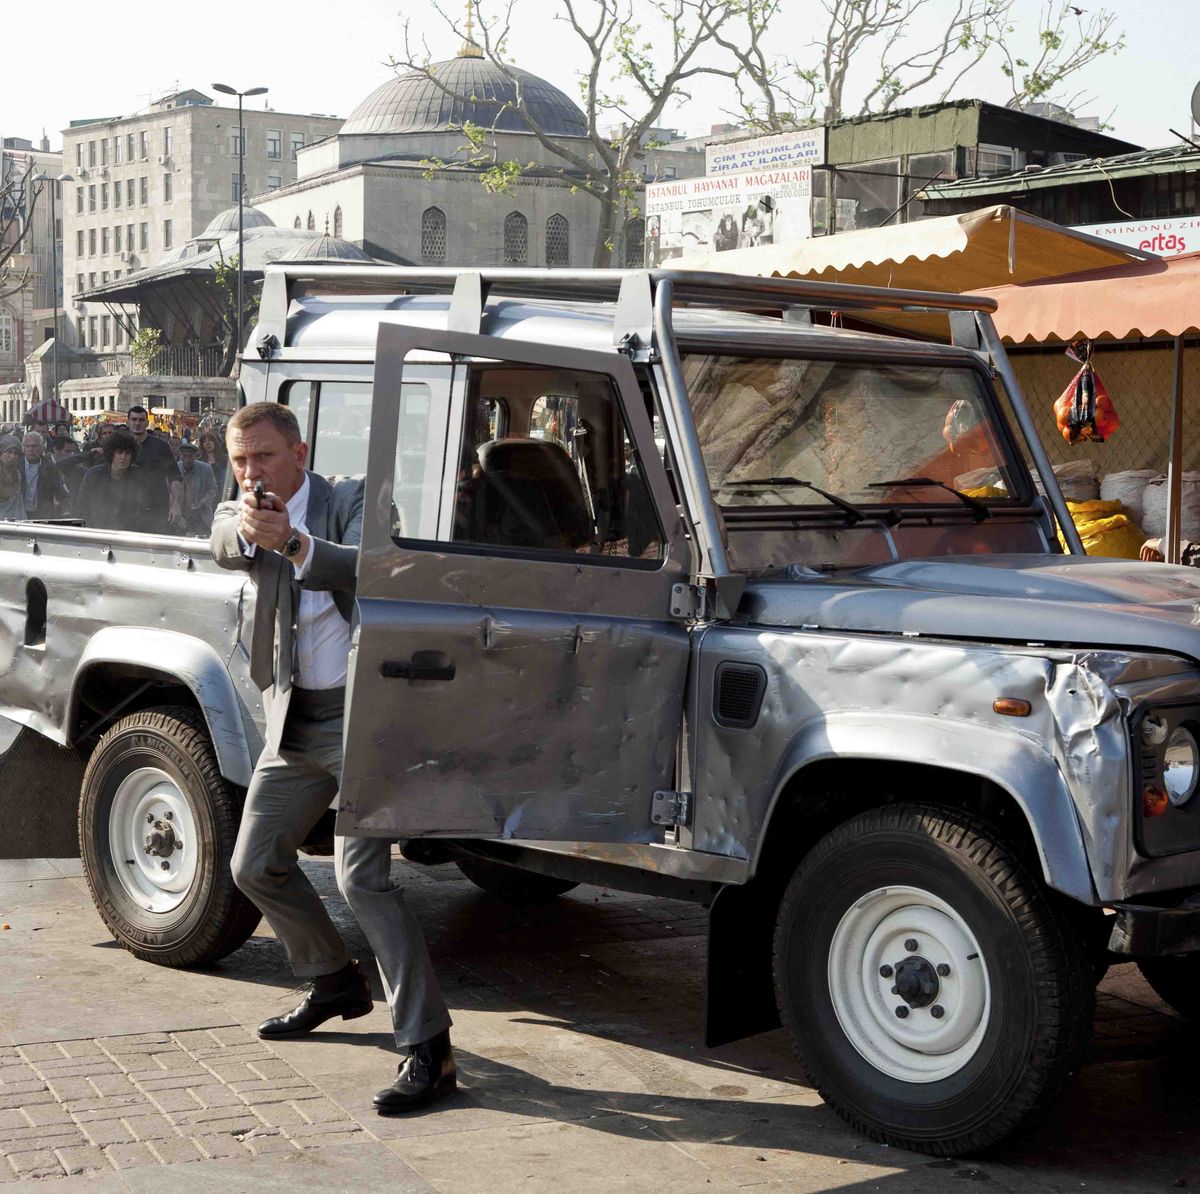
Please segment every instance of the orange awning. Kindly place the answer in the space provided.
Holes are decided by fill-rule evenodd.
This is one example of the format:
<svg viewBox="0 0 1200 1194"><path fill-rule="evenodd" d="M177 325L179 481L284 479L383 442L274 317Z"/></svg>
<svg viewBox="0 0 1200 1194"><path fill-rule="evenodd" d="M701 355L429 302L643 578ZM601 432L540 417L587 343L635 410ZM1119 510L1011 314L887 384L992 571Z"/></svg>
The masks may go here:
<svg viewBox="0 0 1200 1194"><path fill-rule="evenodd" d="M1200 330L1200 251L1164 259L1078 273L1043 280L978 289L974 293L996 299L999 307L992 317L1001 336L1011 342L1056 340L1066 342L1082 337L1095 340L1166 335L1173 337Z"/></svg>

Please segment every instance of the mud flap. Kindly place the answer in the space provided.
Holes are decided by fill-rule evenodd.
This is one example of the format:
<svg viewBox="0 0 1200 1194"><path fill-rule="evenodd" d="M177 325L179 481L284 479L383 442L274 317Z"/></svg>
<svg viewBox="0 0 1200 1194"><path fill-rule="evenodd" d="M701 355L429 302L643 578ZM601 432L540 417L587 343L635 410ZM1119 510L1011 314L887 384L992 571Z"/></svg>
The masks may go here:
<svg viewBox="0 0 1200 1194"><path fill-rule="evenodd" d="M753 883L742 886L726 886L719 891L709 909L705 1020L705 1045L715 1048L781 1026L775 997L772 967L772 944L779 899L778 892L769 886Z"/></svg>

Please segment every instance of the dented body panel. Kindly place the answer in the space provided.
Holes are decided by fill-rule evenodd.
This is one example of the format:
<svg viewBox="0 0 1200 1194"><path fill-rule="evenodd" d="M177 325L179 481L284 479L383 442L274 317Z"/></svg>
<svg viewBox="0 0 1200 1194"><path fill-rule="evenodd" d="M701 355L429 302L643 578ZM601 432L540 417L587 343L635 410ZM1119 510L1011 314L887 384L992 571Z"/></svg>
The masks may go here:
<svg viewBox="0 0 1200 1194"><path fill-rule="evenodd" d="M261 747L262 699L249 679L247 654L239 644L253 610L253 591L243 578L216 568L204 543L193 540L130 535L68 527L6 524L0 526L0 695L0 714L65 746L73 745L84 726L98 722L149 677L186 687L205 716L223 774L234 783L246 785ZM103 702L85 709L82 696L90 680L98 683ZM32 627L38 584L44 589L44 627Z"/></svg>

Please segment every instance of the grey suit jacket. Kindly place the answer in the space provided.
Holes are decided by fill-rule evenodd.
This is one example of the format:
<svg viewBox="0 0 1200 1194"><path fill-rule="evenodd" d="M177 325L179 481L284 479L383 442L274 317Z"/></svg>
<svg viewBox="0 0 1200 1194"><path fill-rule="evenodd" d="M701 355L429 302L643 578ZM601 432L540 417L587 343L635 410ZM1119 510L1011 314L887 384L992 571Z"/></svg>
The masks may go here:
<svg viewBox="0 0 1200 1194"><path fill-rule="evenodd" d="M251 676L263 692L267 726L267 747L277 750L288 706L294 675L295 626L301 588L329 592L346 622L353 620L357 556L361 535L364 485L362 480L342 480L333 484L315 473L307 472L310 489L305 523L312 541L310 566L302 582L296 580L292 564L278 552L258 551L250 558L244 554L237 532L237 501L222 502L215 511L210 538L212 556L221 567L248 572L256 587L255 615L251 636Z"/></svg>

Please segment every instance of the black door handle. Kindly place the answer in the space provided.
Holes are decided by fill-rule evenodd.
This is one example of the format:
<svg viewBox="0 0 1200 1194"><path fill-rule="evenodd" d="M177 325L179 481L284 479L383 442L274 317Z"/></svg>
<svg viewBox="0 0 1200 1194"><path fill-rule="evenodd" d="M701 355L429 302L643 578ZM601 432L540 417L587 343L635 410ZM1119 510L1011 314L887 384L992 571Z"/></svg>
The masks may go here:
<svg viewBox="0 0 1200 1194"><path fill-rule="evenodd" d="M456 674L456 668L440 651L415 651L411 660L401 660L383 661L380 665L380 674L385 678L402 678L412 680L452 681Z"/></svg>

